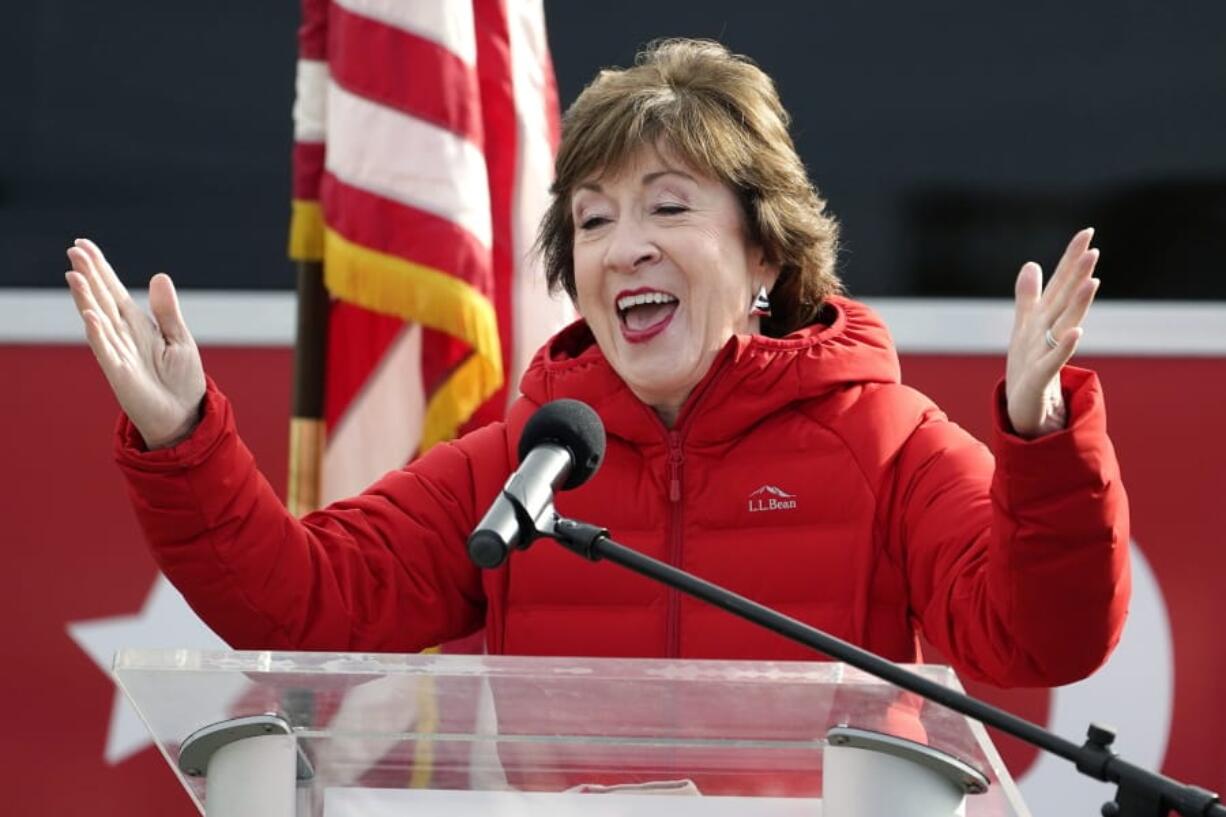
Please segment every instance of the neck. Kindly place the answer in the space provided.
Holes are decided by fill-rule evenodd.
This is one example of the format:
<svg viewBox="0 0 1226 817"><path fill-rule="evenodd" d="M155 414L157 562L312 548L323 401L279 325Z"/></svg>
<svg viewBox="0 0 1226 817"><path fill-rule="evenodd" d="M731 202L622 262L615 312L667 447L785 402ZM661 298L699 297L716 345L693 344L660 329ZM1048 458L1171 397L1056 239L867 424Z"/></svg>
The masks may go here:
<svg viewBox="0 0 1226 817"><path fill-rule="evenodd" d="M705 362L703 378L699 378L698 383L693 384L678 396L665 396L658 393L648 394L640 391L633 386L629 386L631 390L639 400L648 405L659 417L666 428L670 429L674 428L685 403L692 394L695 387L709 376L713 365L722 348L711 354ZM749 334L757 334L759 329L758 318L749 318Z"/></svg>
<svg viewBox="0 0 1226 817"><path fill-rule="evenodd" d="M660 405L655 405L651 406L666 427L672 429L675 425L681 409L681 403L674 404Z"/></svg>

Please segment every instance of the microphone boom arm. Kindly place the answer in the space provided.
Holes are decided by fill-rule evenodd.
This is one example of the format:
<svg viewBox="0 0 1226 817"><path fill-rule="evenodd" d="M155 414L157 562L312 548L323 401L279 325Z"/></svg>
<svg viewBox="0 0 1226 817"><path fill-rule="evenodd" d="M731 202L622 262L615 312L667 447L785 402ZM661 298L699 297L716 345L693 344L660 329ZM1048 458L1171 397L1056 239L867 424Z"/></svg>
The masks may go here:
<svg viewBox="0 0 1226 817"><path fill-rule="evenodd" d="M1080 746L1011 713L917 675L888 660L714 584L613 541L606 529L556 515L550 508L551 518L543 519L535 529L538 536L547 536L591 562L605 559L706 602L888 682L1014 736L1035 747L1071 761L1082 774L1117 786L1116 799L1103 805L1103 817L1164 817L1172 810L1185 817L1226 817L1226 810L1215 793L1145 769L1125 761L1110 748L1116 734L1107 727L1091 723L1085 743Z"/></svg>

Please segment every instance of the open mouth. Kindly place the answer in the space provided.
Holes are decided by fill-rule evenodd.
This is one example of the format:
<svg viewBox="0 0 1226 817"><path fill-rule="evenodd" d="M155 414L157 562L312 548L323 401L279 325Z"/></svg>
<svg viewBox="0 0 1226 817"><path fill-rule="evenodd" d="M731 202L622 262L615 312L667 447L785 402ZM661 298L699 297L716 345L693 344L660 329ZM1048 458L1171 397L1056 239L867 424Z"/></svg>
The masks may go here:
<svg viewBox="0 0 1226 817"><path fill-rule="evenodd" d="M679 300L671 294L655 290L645 290L619 295L616 301L617 312L624 337L631 342L642 342L653 337L667 327L679 305Z"/></svg>

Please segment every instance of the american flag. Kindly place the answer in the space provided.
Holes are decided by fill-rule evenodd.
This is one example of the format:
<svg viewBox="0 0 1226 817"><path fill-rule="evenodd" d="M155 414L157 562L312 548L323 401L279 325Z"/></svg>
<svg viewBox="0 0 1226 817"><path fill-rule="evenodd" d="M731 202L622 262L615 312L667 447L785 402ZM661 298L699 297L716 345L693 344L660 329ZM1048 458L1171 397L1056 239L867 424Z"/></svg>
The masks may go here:
<svg viewBox="0 0 1226 817"><path fill-rule="evenodd" d="M320 504L362 491L374 479L464 429L500 417L520 373L540 344L570 317L569 305L549 297L529 251L547 199L559 129L557 93L547 45L541 0L304 0L295 106L294 193L290 254L299 261L321 261L329 297L323 401L324 443L317 498ZM291 452L291 506L309 511L314 477L310 456L296 446Z"/></svg>

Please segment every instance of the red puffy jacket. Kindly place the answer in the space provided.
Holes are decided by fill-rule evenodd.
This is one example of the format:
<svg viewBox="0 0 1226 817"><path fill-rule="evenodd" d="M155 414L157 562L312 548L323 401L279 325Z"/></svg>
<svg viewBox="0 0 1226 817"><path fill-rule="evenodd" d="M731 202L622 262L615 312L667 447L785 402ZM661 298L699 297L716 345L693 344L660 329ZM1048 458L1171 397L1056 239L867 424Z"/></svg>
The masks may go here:
<svg viewBox="0 0 1226 817"><path fill-rule="evenodd" d="M413 651L484 628L490 653L812 659L810 651L608 563L588 563L551 542L541 541L497 570L480 572L466 558L465 539L509 475L522 426L539 404L565 396L593 405L607 426L608 446L604 466L589 483L556 499L560 513L609 527L614 539L897 661L916 661L919 630L963 672L1002 685L1057 685L1085 676L1105 659L1122 629L1129 592L1127 508L1095 375L1069 367L1062 376L1071 419L1067 430L1028 442L1010 434L998 394L995 458L919 393L900 384L897 358L883 324L863 305L838 297L830 302L833 319L778 339L756 336L730 340L669 430L614 374L583 323L575 323L545 346L525 375L507 419L444 445L354 497L298 520L286 511L238 437L229 402L210 384L199 428L175 449L145 452L131 424L121 423L118 453L142 525L164 572L211 627L236 648Z"/></svg>

